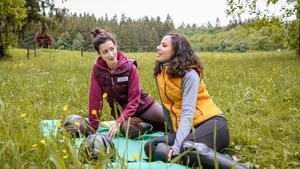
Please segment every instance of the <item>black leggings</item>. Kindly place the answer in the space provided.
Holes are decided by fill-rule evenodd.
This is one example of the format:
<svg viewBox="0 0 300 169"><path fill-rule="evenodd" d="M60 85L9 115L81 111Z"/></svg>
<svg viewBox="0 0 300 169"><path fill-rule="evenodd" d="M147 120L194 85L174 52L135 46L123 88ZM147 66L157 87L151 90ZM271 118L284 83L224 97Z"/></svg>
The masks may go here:
<svg viewBox="0 0 300 169"><path fill-rule="evenodd" d="M144 121L148 123L152 124L154 132L155 131L165 131L164 128L164 120L162 107L159 103L155 102L146 110L146 111L142 113L138 116L136 117L139 117Z"/></svg>
<svg viewBox="0 0 300 169"><path fill-rule="evenodd" d="M143 121L149 123L153 126L153 131L165 131L164 128L164 119L163 115L162 106L156 102L153 102L149 108L145 111L141 113L134 116L134 117L138 117ZM129 132L130 137L128 138L134 138L138 136L140 131L140 130L135 128L133 124L132 128L130 127L128 132ZM121 125L121 132L124 136L125 134L127 129L127 125ZM123 122L123 124L127 124L127 120ZM132 125L131 123L130 125Z"/></svg>
<svg viewBox="0 0 300 169"><path fill-rule="evenodd" d="M225 118L221 116L215 116L202 123L196 127L195 128L194 132L192 132L183 140L186 141L193 141L201 143L205 143L207 145L211 148L214 148L214 129L216 125L216 149L219 153L221 151L229 145L230 138L229 133L227 122ZM174 143L176 137L176 133L172 132L170 133L169 133L165 136L158 137L151 140L146 143L144 147L145 154L149 157L147 158L152 157L152 153L156 150L157 145L160 143L167 143L167 144L172 146ZM183 147L181 145L181 152L183 151ZM149 158L152 159L154 158Z"/></svg>

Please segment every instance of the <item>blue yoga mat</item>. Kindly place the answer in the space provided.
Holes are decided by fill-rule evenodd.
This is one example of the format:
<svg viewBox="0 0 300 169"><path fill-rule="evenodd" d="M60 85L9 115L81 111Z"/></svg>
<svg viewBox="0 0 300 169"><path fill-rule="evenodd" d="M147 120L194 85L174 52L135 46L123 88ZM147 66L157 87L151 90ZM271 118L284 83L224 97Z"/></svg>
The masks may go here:
<svg viewBox="0 0 300 169"><path fill-rule="evenodd" d="M117 135L113 140L115 148L116 148L117 152L122 158L127 160L126 167L127 168L131 169L135 169L142 168L140 169L149 168L156 168L163 169L167 168L178 169L185 169L189 168L189 167L178 164L172 163L165 163L161 161L149 162L146 161L147 158L144 152L144 144L151 139L159 136L163 136L164 132L154 132L152 133L143 135L138 138L134 139L127 139L121 135ZM42 132L45 137L56 136L58 130L58 126L57 124L61 121L59 120L42 120L40 124L41 130ZM98 132L105 135L108 131L108 127L100 126L97 132ZM75 144L76 148L79 148L83 140L82 138L76 138L76 140Z"/></svg>

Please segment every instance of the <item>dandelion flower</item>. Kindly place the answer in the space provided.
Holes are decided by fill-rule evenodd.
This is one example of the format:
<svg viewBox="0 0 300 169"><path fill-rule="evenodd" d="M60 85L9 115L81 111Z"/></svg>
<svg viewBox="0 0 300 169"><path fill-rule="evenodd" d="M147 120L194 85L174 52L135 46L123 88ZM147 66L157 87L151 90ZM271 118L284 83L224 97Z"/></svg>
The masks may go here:
<svg viewBox="0 0 300 169"><path fill-rule="evenodd" d="M139 159L139 155L137 154L133 154L132 157L134 160L138 160Z"/></svg>
<svg viewBox="0 0 300 169"><path fill-rule="evenodd" d="M92 115L97 115L97 111L96 110L92 110L91 114L92 112Z"/></svg>
<svg viewBox="0 0 300 169"><path fill-rule="evenodd" d="M33 144L32 147L33 148L37 147L37 144Z"/></svg>
<svg viewBox="0 0 300 169"><path fill-rule="evenodd" d="M46 142L43 138L40 142L40 143L45 144L46 144Z"/></svg>
<svg viewBox="0 0 300 169"><path fill-rule="evenodd" d="M65 155L61 158L66 159L68 158L68 155Z"/></svg>
<svg viewBox="0 0 300 169"><path fill-rule="evenodd" d="M66 111L68 110L68 106L66 104L63 108L63 111L67 112Z"/></svg>
<svg viewBox="0 0 300 169"><path fill-rule="evenodd" d="M101 96L104 98L106 98L107 97L107 93L105 93Z"/></svg>
<svg viewBox="0 0 300 169"><path fill-rule="evenodd" d="M22 116L22 118L26 116L26 113L22 113L20 116L21 118Z"/></svg>
<svg viewBox="0 0 300 169"><path fill-rule="evenodd" d="M61 127L61 122L58 122L56 125L58 128Z"/></svg>
<svg viewBox="0 0 300 169"><path fill-rule="evenodd" d="M68 150L64 149L61 151L66 154L68 152L66 151Z"/></svg>

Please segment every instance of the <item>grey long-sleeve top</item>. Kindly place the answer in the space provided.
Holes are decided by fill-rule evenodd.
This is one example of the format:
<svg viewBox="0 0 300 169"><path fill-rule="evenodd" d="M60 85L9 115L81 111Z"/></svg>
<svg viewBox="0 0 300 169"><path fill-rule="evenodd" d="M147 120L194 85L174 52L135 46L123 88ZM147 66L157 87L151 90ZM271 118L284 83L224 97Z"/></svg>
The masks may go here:
<svg viewBox="0 0 300 169"><path fill-rule="evenodd" d="M187 137L191 130L191 125L193 124L193 120L196 107L196 104L200 82L200 78L197 72L193 69L186 73L182 80L182 108L179 125L178 129L176 133L176 138L174 143L172 147L173 149L173 154L176 155L180 153L180 149L182 145L184 139ZM166 112L164 113L168 113L170 112Z"/></svg>

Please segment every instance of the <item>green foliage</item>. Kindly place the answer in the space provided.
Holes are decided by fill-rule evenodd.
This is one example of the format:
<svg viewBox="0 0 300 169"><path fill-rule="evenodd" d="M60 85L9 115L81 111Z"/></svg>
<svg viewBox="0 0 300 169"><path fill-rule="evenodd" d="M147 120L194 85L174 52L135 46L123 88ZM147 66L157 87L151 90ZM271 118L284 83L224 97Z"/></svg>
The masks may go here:
<svg viewBox="0 0 300 169"><path fill-rule="evenodd" d="M283 18L287 18L293 16L295 16L297 11L297 0L290 0L284 1L284 3L279 3L278 4L279 0L269 0L265 1L259 0L227 0L227 7L226 11L227 15L235 16L239 17L245 14L246 13L251 15L255 17L267 16L271 15L269 10L267 9L272 5L281 5L281 11L283 12L280 17ZM259 4L261 5L264 4L267 8L266 10L260 7Z"/></svg>
<svg viewBox="0 0 300 169"><path fill-rule="evenodd" d="M79 33L78 33L72 43L72 49L75 50L81 50L82 47L83 49L84 41L83 36Z"/></svg>
<svg viewBox="0 0 300 169"><path fill-rule="evenodd" d="M24 7L25 5L25 1L23 0L17 0L13 2L14 1L8 0L2 0L0 4L0 14L1 24L3 24L1 28L3 27L7 29L7 26L12 26L18 28L19 28L24 24L21 22L26 16L26 11Z"/></svg>
<svg viewBox="0 0 300 169"><path fill-rule="evenodd" d="M70 34L67 32L63 33L59 38L58 41L54 44L54 48L59 49L71 49L72 47L72 40Z"/></svg>
<svg viewBox="0 0 300 169"><path fill-rule="evenodd" d="M288 22L290 21L292 17L296 17L296 20L293 20L292 23L288 24L288 28L285 28L285 30L289 30L284 34L293 35L288 38L286 38L288 46L287 48L295 50L299 58L300 56L300 37L299 39L300 33L299 27L300 25L300 1L298 0L292 0L282 1L285 3L277 3L280 1L276 0L271 0L265 1L262 3L266 4L266 10L265 8L263 12L261 8L259 8L257 4L262 1L256 0L227 0L227 9L226 11L227 15L240 18L242 15L249 14L255 17L256 19L261 20L261 17L263 21L266 18L273 18L272 14L270 14L269 9L271 4L276 5L280 5L281 9L277 12L281 12L280 16L276 16L276 17L284 22L290 23ZM287 35L283 36L287 37Z"/></svg>
<svg viewBox="0 0 300 169"><path fill-rule="evenodd" d="M71 49L80 50L80 46L85 50L93 50L93 47L91 43L91 36L90 32L93 28L98 27L112 32L116 38L119 49L125 51L153 51L160 41L163 35L168 32L175 29L173 22L170 16L167 16L167 19L163 22L158 16L156 19L152 18L145 17L135 20L134 20L129 17L124 16L123 14L119 23L116 15L111 18L105 17L97 18L93 15L87 14L86 13L78 15L76 14L66 14L66 16L59 18L54 17L56 16L49 16L49 20L50 20L56 23L52 24L50 32L51 35L56 42L53 47L57 49ZM42 25L36 24L35 30ZM78 34L81 34L82 38L78 39ZM68 35L66 38L66 34ZM74 43L76 43L74 47Z"/></svg>
<svg viewBox="0 0 300 169"><path fill-rule="evenodd" d="M8 0L2 0L0 3L0 61L6 54L7 56L7 50L9 46L14 46L18 43L16 43L16 36L12 33L17 31L16 30L20 29L23 24L23 20L26 16L25 1L23 0L18 0L14 1Z"/></svg>
<svg viewBox="0 0 300 169"><path fill-rule="evenodd" d="M277 50L287 49L291 50L295 50L297 46L296 45L295 40L297 33L296 21L292 21L288 23L283 23L277 18L273 18L271 19L261 19L251 20L243 22L237 23L237 26L230 28L230 24L226 27L220 28L214 28L213 32L207 28L199 28L193 29L186 27L179 27L179 32L186 34L190 39L192 44L197 51L207 51L230 52L244 52L248 50L260 50L264 51Z"/></svg>
<svg viewBox="0 0 300 169"><path fill-rule="evenodd" d="M31 23L32 24L26 24L26 28L23 27L23 31L19 33L18 42L19 40L19 47L29 49L33 49L35 45L35 40L34 42L35 35L38 30L35 26L35 25Z"/></svg>

